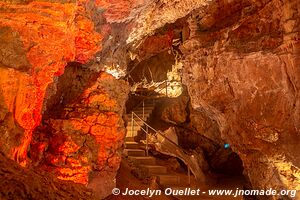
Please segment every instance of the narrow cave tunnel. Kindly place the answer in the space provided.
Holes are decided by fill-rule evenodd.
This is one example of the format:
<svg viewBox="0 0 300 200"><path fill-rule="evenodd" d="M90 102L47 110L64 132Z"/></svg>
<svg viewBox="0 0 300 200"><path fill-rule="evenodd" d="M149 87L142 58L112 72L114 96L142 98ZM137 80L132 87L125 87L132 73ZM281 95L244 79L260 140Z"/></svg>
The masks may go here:
<svg viewBox="0 0 300 200"><path fill-rule="evenodd" d="M149 199L183 199L300 200L300 159L299 155L300 135L300 102L299 98L300 78L300 0L205 0L111 1L107 0L87 1L37 1L7 0L0 3L0 199L78 199L82 200Z"/></svg>

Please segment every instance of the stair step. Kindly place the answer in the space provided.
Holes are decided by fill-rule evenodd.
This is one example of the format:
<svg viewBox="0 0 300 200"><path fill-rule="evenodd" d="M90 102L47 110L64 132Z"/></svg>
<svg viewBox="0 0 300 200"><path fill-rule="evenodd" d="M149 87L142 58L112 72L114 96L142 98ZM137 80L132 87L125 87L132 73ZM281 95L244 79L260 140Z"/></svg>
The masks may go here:
<svg viewBox="0 0 300 200"><path fill-rule="evenodd" d="M138 122L140 125L143 121L147 121L147 119L148 119L150 115L144 115L144 119L143 120L143 116L138 115L139 117L139 118L135 116L134 119L134 123ZM130 119L129 118L127 122L130 123L132 122L131 116Z"/></svg>
<svg viewBox="0 0 300 200"><path fill-rule="evenodd" d="M155 105L153 104L145 104L144 109L154 109L155 107ZM139 107L133 108L136 109L142 109L143 107L141 104Z"/></svg>
<svg viewBox="0 0 300 200"><path fill-rule="evenodd" d="M127 156L139 156L144 157L145 155L145 151L141 149L125 149L124 152Z"/></svg>
<svg viewBox="0 0 300 200"><path fill-rule="evenodd" d="M136 114L140 117L141 114L142 116L142 111L139 111L134 113ZM129 113L127 115L130 120L132 116L132 115L133 114ZM151 115L149 114L153 112L145 112L145 115ZM134 117L136 117L135 115Z"/></svg>
<svg viewBox="0 0 300 200"><path fill-rule="evenodd" d="M143 114L143 111L141 110L137 110L139 111L135 111L133 112L139 116ZM145 110L144 113L145 115L149 114L149 116L152 112L152 110Z"/></svg>
<svg viewBox="0 0 300 200"><path fill-rule="evenodd" d="M180 177L176 175L160 174L161 175L156 175L158 178L158 183L161 185L176 185L180 184Z"/></svg>
<svg viewBox="0 0 300 200"><path fill-rule="evenodd" d="M140 165L140 167L145 169L146 170L148 174L166 174L167 172L167 167L159 165Z"/></svg>
<svg viewBox="0 0 300 200"><path fill-rule="evenodd" d="M150 165L155 165L156 161L154 157L150 157L142 156L144 157L129 156L128 158L133 161L137 163L137 164Z"/></svg>
<svg viewBox="0 0 300 200"><path fill-rule="evenodd" d="M138 115L138 116L142 118L143 114L143 111L135 111L134 113ZM150 116L152 113L152 111L144 111L144 116Z"/></svg>
<svg viewBox="0 0 300 200"><path fill-rule="evenodd" d="M139 118L135 117L134 118L135 122L134 120L135 125L136 123L141 124L142 124L142 118L143 120L143 121L147 121L149 117L150 116L144 115L144 119L143 118L143 116L139 116ZM128 123L126 124L131 124L132 122L131 117L129 120L128 118Z"/></svg>
<svg viewBox="0 0 300 200"><path fill-rule="evenodd" d="M147 111L153 111L154 110L154 106L150 106L152 107L145 107L144 110ZM133 109L134 113L136 111L143 111L143 107L137 107L139 108L135 108Z"/></svg>
<svg viewBox="0 0 300 200"><path fill-rule="evenodd" d="M143 118L139 116L141 119L137 118L139 117L134 116L134 120L138 122L142 121L142 119ZM131 113L129 118L127 118L127 122L129 123L133 121L132 120ZM144 116L147 117L149 116Z"/></svg>
<svg viewBox="0 0 300 200"><path fill-rule="evenodd" d="M147 107L149 108L145 108L144 111L147 112L152 112L154 109L154 107ZM134 112L142 112L143 110L143 108L137 108L132 111Z"/></svg>
<svg viewBox="0 0 300 200"><path fill-rule="evenodd" d="M134 126L139 126L139 125L143 125L143 122L142 121L134 122ZM127 127L131 127L132 122L131 121L127 123ZM139 123L137 124L137 123ZM138 124L140 124L138 125ZM145 119L146 120L146 119Z"/></svg>
<svg viewBox="0 0 300 200"><path fill-rule="evenodd" d="M153 104L145 104L144 108L147 109L151 109L155 108L155 105ZM142 109L143 107L141 104L140 106L133 108L136 109Z"/></svg>
<svg viewBox="0 0 300 200"><path fill-rule="evenodd" d="M134 137L126 137L125 140L125 142L134 142L134 140L135 142Z"/></svg>
<svg viewBox="0 0 300 200"><path fill-rule="evenodd" d="M125 143L125 147L128 149L139 149L139 145L140 147L139 143L132 141L126 141Z"/></svg>
<svg viewBox="0 0 300 200"><path fill-rule="evenodd" d="M137 127L143 126L143 123L141 122L137 122L139 123L134 122L133 126L134 128ZM131 123L128 123L126 127L131 127Z"/></svg>
<svg viewBox="0 0 300 200"><path fill-rule="evenodd" d="M133 131L137 131L141 130L141 126L138 125L134 125L133 127ZM127 131L130 131L131 133L132 127L131 125L127 125L126 127Z"/></svg>
<svg viewBox="0 0 300 200"><path fill-rule="evenodd" d="M145 107L147 105L155 105L155 101L154 103L151 99L150 101L145 101L144 103Z"/></svg>
<svg viewBox="0 0 300 200"><path fill-rule="evenodd" d="M139 130L134 130L133 133L130 129L128 130L127 128L126 137L132 137L132 138L136 136L137 136ZM133 140L135 139L131 140L131 141L135 141ZM127 141L129 141L128 139Z"/></svg>
<svg viewBox="0 0 300 200"><path fill-rule="evenodd" d="M145 120L142 120L143 118L141 115L140 119L136 117L134 119L134 124L142 124L143 122L143 121L147 122L147 120L149 116L145 116L144 119ZM132 122L131 118L127 121L127 125L131 124Z"/></svg>
<svg viewBox="0 0 300 200"><path fill-rule="evenodd" d="M129 137L133 137L136 136L139 131L138 129L134 129L132 132L130 127L129 129L128 127L127 132L127 136ZM131 136L130 135L132 133L134 134Z"/></svg>
<svg viewBox="0 0 300 200"><path fill-rule="evenodd" d="M142 117L142 113L136 113L138 116L139 117L135 116L134 114L134 119L138 119L138 117L143 118ZM132 115L131 114L127 114L128 120L131 120ZM145 113L144 115L145 117L149 117L151 115L149 113Z"/></svg>
<svg viewBox="0 0 300 200"><path fill-rule="evenodd" d="M134 131L131 131L131 129L127 129L127 135L128 137L132 137L136 136L139 130L134 129ZM131 135L132 134L134 135Z"/></svg>

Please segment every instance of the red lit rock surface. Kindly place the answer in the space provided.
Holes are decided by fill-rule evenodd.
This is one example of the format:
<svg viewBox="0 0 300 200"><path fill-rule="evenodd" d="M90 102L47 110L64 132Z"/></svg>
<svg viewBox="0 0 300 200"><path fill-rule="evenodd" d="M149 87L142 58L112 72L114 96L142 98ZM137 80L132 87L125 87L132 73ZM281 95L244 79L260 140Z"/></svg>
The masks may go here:
<svg viewBox="0 0 300 200"><path fill-rule="evenodd" d="M191 102L194 109L213 122L220 132L223 143L229 143L234 151L238 153L243 162L245 175L249 178L254 188L300 189L299 119L300 115L299 84L300 77L299 64L300 56L299 51L300 45L299 41L300 29L299 1L294 0L286 1L271 0L250 2L231 1L211 5L204 14L196 11L190 19L191 37L181 47L184 57L184 71L183 82L187 85L191 98Z"/></svg>
<svg viewBox="0 0 300 200"><path fill-rule="evenodd" d="M113 77L104 74L99 75L99 81L83 92L81 101L64 109L64 116L56 116L56 119L49 119L40 126L43 110L43 105L49 96L45 96L47 87L52 83L56 76L63 74L65 66L70 62L87 63L94 58L95 53L101 50L102 31L106 34L105 29L96 31L95 23L102 16L95 18L96 5L88 1L67 2L69 3L31 2L15 2L11 3L1 2L0 23L0 37L1 41L0 66L1 77L0 82L1 93L0 98L0 128L1 132L0 147L5 154L24 166L35 165L54 174L59 178L87 185L91 188L103 188L96 190L102 195L110 192L115 183L115 176L120 160L120 151L125 133L122 116L127 94L127 84L115 82ZM30 160L26 157L29 149L31 154ZM32 135L34 130L35 134L32 142Z"/></svg>
<svg viewBox="0 0 300 200"><path fill-rule="evenodd" d="M0 173L1 177L0 186L0 198L3 199L59 199L81 199L92 200L96 199L91 190L89 190L81 184L76 184L70 181L66 182L59 180L53 176L48 174L41 170L35 169L25 169L21 167L15 162L9 159L2 153L0 153Z"/></svg>
<svg viewBox="0 0 300 200"><path fill-rule="evenodd" d="M104 197L110 194L116 183L115 178L121 159L121 152L125 134L124 122L122 118L124 107L128 93L128 85L123 81L116 80L109 74L101 73L95 82L90 85L80 96L64 107L59 116L55 115L44 121L42 126L34 133L34 139L32 143L30 153L35 165L40 167L47 171L52 172L60 179L65 180L69 180L86 185L96 191L98 197Z"/></svg>
<svg viewBox="0 0 300 200"><path fill-rule="evenodd" d="M86 11L86 3L84 1L76 3L66 3L32 2L28 3L20 2L20 4L0 2L1 6L0 18L1 58L1 78L0 82L1 92L1 108L7 110L1 114L1 121L6 117L12 117L15 119L8 124L0 125L4 132L23 129L23 131L16 131L15 136L8 136L14 140L18 137L18 141L8 144L1 144L2 149L12 158L25 165L26 163L26 152L32 136L32 132L35 127L39 125L41 117L41 110L47 86L53 81L54 76L62 74L67 62L76 61L84 63L88 61L94 53L100 49L99 43L101 39L101 35L94 31L94 27L93 22L88 19L89 15Z"/></svg>

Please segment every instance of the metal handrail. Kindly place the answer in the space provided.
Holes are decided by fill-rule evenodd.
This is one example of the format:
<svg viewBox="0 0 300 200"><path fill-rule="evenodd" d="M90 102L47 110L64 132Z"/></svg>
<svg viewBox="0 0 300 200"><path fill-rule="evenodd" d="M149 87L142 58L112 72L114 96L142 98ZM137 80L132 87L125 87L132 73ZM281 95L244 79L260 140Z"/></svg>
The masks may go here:
<svg viewBox="0 0 300 200"><path fill-rule="evenodd" d="M146 154L148 157L148 149L149 151L148 144L148 135L152 134L147 130L149 129L155 132L155 134L158 134L166 140L177 147L179 150L186 154L188 154L188 152L182 148L177 144L171 140L159 131L158 131L149 125L145 120L145 99L151 96L154 92L152 91L138 104L133 109L138 107L142 104L143 104L142 117L141 119L134 111L131 112L132 116L131 133L135 132L134 131L134 123L135 123L140 127L142 131L146 133ZM170 84L170 83L174 81L165 80L157 86L155 87L157 88L161 86L162 84L166 83L166 84L165 88L162 88L156 92L154 88L154 90L157 94L158 93L164 89L165 89L166 89L166 96L168 96L168 91L167 89ZM191 170L189 164L185 163L188 169L188 174L189 184L191 183L190 172ZM143 124L141 125L138 121L134 119L134 116L138 118ZM146 130L141 126L146 126ZM196 178L195 174L194 175Z"/></svg>
<svg viewBox="0 0 300 200"><path fill-rule="evenodd" d="M157 93L158 93L164 89L166 89L166 96L168 96L167 92L167 88L169 85L171 81L167 80L164 81L155 88L157 88L162 85L162 84L166 82L167 83L165 88L161 88L161 89L157 91L153 90Z"/></svg>
<svg viewBox="0 0 300 200"><path fill-rule="evenodd" d="M148 128L149 128L155 132L157 134L158 134L168 141L174 145L183 152L187 154L189 154L186 151L177 144L164 135L159 131L158 131L152 127L143 119L139 117L136 113L132 111L132 125L131 125L133 128L133 122L135 122L141 129L142 130L146 133L146 154L148 157L148 135L150 134L148 130ZM190 175L190 167L187 163L183 162L187 165L188 171L189 184L191 182ZM143 125L142 125L137 121L134 118L135 115L141 122L142 120ZM141 126L145 125L146 126L146 130Z"/></svg>
<svg viewBox="0 0 300 200"><path fill-rule="evenodd" d="M150 97L155 91L155 89L159 87L165 83L169 81L168 80L164 80L164 81L160 83L160 84L155 87L154 91L150 92L149 94L145 96L145 98ZM165 88L162 88L162 89L158 91L159 92L163 89ZM157 93L158 92L156 92L156 93Z"/></svg>
<svg viewBox="0 0 300 200"><path fill-rule="evenodd" d="M157 133L165 139L169 141L170 142L175 145L181 150L185 153L187 153L187 151L186 151L177 144L164 135L159 131L158 131L152 127L141 118L135 113L132 111L133 115L134 115L140 120L145 124L143 125L145 125L156 133ZM133 118L133 119L138 125L139 126L142 128L140 124ZM148 132L147 134L149 134Z"/></svg>
<svg viewBox="0 0 300 200"><path fill-rule="evenodd" d="M155 87L157 88L161 86L163 84L167 82L167 83L166 87L161 89L156 92L157 93L163 90L164 89L166 89L166 97L167 95L167 88L172 81L166 80L165 80L157 86ZM145 99L149 98L154 92L151 92L151 93L144 97L142 101L133 108L134 109L138 107L142 104L143 104Z"/></svg>
<svg viewBox="0 0 300 200"><path fill-rule="evenodd" d="M171 80L173 81L167 80L165 80L162 82L157 86L156 87L151 93L145 96L145 98L149 97L154 93L158 93L163 90L166 89L166 96L168 96L167 93L167 88L170 84L170 83L174 82L178 82L175 80ZM156 88L157 88L164 84L165 83L167 83L166 87L159 89L161 90L155 91Z"/></svg>
<svg viewBox="0 0 300 200"><path fill-rule="evenodd" d="M133 120L132 121L136 123L141 129L142 130L147 134L146 137L146 156L148 156L148 126L146 126L146 130L142 127L143 126L138 123L140 122L138 122L132 117ZM132 125L133 127L133 124Z"/></svg>

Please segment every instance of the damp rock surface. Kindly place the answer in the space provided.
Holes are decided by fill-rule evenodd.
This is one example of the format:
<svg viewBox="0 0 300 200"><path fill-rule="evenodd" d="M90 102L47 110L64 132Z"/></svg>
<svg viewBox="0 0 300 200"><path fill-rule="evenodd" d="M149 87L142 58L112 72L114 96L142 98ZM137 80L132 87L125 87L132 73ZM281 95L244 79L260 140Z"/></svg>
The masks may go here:
<svg viewBox="0 0 300 200"><path fill-rule="evenodd" d="M221 4L213 3L208 9L206 14L196 13L190 19L191 37L181 47L184 57L184 66L183 82L187 85L193 108L209 119L220 132L220 139L225 143L229 143L234 151L238 153L243 162L245 175L249 177L254 188L276 188L299 189L300 184L299 173L300 160L298 147L300 143L299 136L299 118L300 114L299 87L299 20L299 2L294 0L284 1L271 0L245 4L234 1Z"/></svg>
<svg viewBox="0 0 300 200"><path fill-rule="evenodd" d="M27 169L23 168L13 161L8 158L2 153L0 153L0 189L1 187L0 196L1 199L54 199L80 199L95 200L96 198L92 191L80 184L76 184L70 181L69 182L56 179L54 176L49 174L44 171L36 169Z"/></svg>
<svg viewBox="0 0 300 200"><path fill-rule="evenodd" d="M102 198L109 194L116 184L115 178L121 159L121 154L125 133L124 122L122 118L124 107L128 93L128 85L123 81L115 80L112 76L101 72L95 82L88 86L78 98L64 106L58 117L55 112L46 119L33 135L34 139L31 145L32 148L30 153L35 165L45 170L55 174L59 179L66 180L70 180L76 183L80 183L94 189L98 198Z"/></svg>

